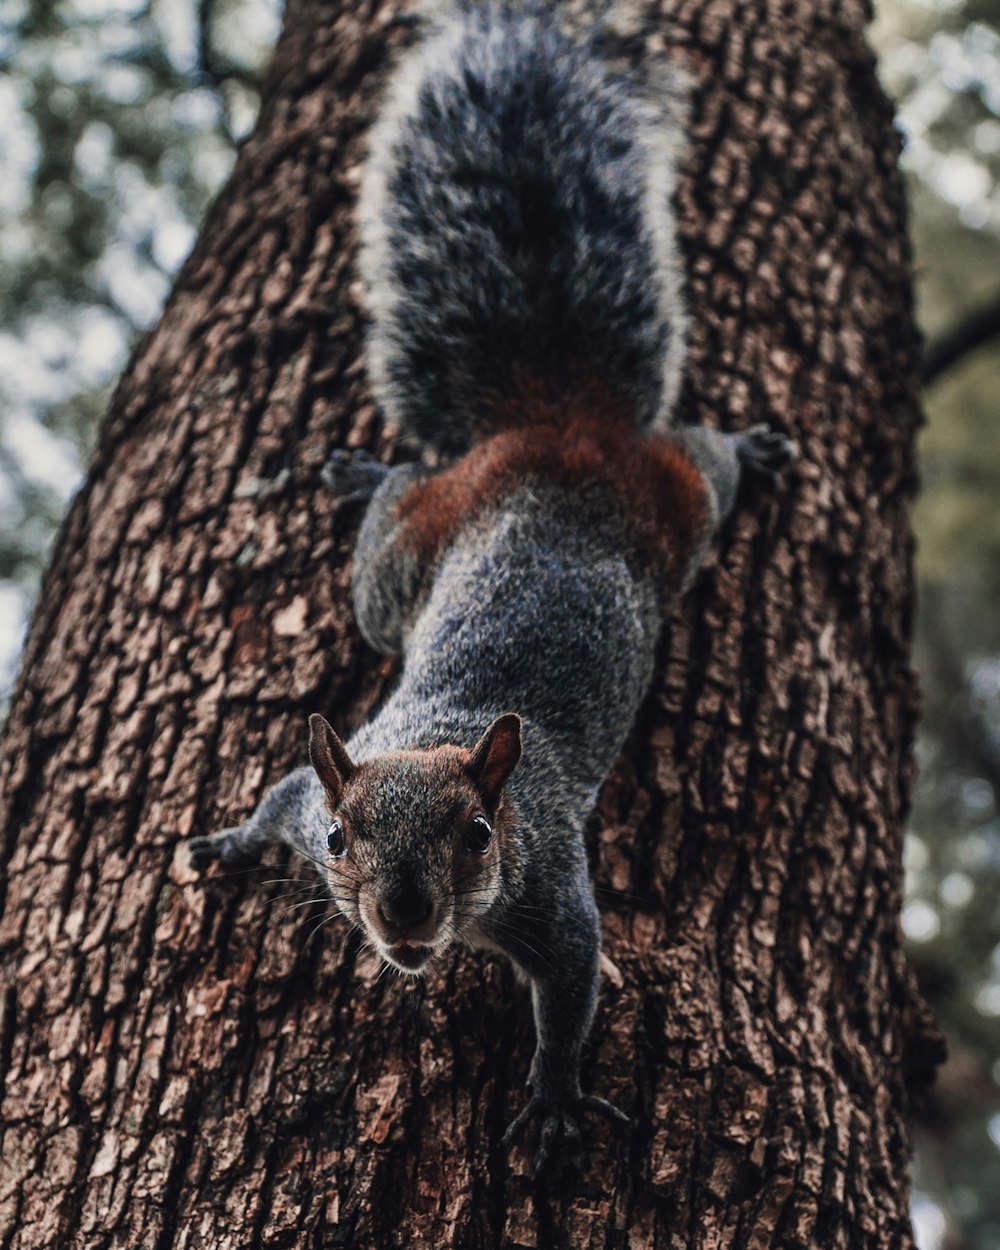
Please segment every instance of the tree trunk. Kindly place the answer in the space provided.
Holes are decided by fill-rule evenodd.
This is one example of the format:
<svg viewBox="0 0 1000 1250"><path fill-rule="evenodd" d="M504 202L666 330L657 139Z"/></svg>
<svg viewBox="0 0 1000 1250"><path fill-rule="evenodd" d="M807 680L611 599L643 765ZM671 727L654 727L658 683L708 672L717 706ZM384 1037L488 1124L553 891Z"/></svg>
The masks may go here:
<svg viewBox="0 0 1000 1250"><path fill-rule="evenodd" d="M333 919L310 941L325 912L313 899L307 870L273 851L268 868L196 884L178 847L184 836L238 822L304 753L306 713L321 709L344 731L365 719L392 672L361 644L349 607L348 564L355 517L333 509L316 475L331 443L374 446L380 434L365 385L354 269L356 173L385 65L413 33L382 7L291 0L261 114L156 330L142 342L115 399L91 473L65 524L42 592L4 740L1 1247L371 1247L444 1248L910 1246L907 1114L912 1087L930 1074L940 1044L903 960L899 920L902 834L913 778L911 506L918 364L897 141L863 36L864 7L803 0L685 0L638 10L651 38L686 64L697 82L691 147L679 198L694 326L684 416L732 428L766 420L797 434L804 456L774 499L747 499L663 642L661 676L601 800L593 856L604 916L606 975L583 1080L634 1115L631 1131L588 1120L589 1168L564 1194L536 1188L523 1148L506 1160L500 1130L520 1107L532 1046L531 1004L503 961L460 952L425 983L387 979Z"/></svg>

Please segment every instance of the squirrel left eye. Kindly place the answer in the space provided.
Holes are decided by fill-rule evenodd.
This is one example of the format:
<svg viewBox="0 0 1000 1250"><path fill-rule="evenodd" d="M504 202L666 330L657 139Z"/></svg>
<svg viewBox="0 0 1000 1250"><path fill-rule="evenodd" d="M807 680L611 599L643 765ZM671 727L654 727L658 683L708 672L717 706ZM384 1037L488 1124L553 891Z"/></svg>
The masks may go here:
<svg viewBox="0 0 1000 1250"><path fill-rule="evenodd" d="M328 852L334 857L341 858L346 852L346 841L343 826L339 819L333 821L328 830L327 839Z"/></svg>
<svg viewBox="0 0 1000 1250"><path fill-rule="evenodd" d="M492 829L486 818L480 815L473 818L467 827L464 838L465 848L475 853L483 854L488 850L492 834Z"/></svg>

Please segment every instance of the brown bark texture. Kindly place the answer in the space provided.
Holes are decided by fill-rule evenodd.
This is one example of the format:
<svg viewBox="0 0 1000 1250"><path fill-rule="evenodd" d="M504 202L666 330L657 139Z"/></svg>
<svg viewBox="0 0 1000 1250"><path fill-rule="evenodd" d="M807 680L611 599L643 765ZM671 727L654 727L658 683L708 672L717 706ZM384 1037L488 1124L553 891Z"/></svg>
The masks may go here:
<svg viewBox="0 0 1000 1250"><path fill-rule="evenodd" d="M778 493L747 498L663 640L661 672L593 821L593 864L604 915L605 975L583 1081L635 1117L630 1131L588 1120L588 1169L564 1190L536 1186L524 1148L505 1155L499 1135L520 1106L534 1039L529 999L501 959L458 952L423 983L386 977L314 898L307 869L275 851L262 869L196 883L179 848L184 837L238 822L304 754L306 713L321 709L345 732L366 717L393 674L359 639L349 603L349 558L357 516L333 508L317 477L330 445L388 447L366 388L356 285L354 208L359 162L386 65L414 33L386 4L290 0L259 123L209 218L158 327L141 342L113 403L97 457L60 535L27 646L3 747L0 1248L196 1247L625 1248L907 1247L911 1091L931 1072L939 1043L900 950L901 841L912 782L911 532L918 370L897 139L863 34L868 11L854 0L641 0L641 47L678 57L696 82L691 141L678 201L694 325L684 418L734 428L765 420L795 433L804 454Z"/></svg>

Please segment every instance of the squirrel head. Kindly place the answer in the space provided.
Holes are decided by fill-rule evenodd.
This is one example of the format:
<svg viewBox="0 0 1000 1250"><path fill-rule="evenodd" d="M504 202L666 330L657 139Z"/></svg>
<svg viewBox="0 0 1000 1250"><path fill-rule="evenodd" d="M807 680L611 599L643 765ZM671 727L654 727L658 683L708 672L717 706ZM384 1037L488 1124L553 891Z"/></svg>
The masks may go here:
<svg viewBox="0 0 1000 1250"><path fill-rule="evenodd" d="M472 933L503 891L503 861L513 835L512 814L503 786L521 756L521 719L513 713L496 718L471 750L452 745L390 752L355 764L342 742L321 715L310 716L309 758L323 786L331 822L327 831L324 864L331 893L340 910L361 928L383 958L401 970L417 975L436 952Z"/></svg>

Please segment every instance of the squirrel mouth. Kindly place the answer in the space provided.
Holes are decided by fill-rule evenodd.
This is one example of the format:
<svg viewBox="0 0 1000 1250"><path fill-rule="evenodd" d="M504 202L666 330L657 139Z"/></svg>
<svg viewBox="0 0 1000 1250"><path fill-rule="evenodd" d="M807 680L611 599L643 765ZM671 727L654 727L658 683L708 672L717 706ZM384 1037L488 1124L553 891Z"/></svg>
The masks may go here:
<svg viewBox="0 0 1000 1250"><path fill-rule="evenodd" d="M390 962L408 971L420 971L433 953L432 947L404 939L390 946L385 953Z"/></svg>

